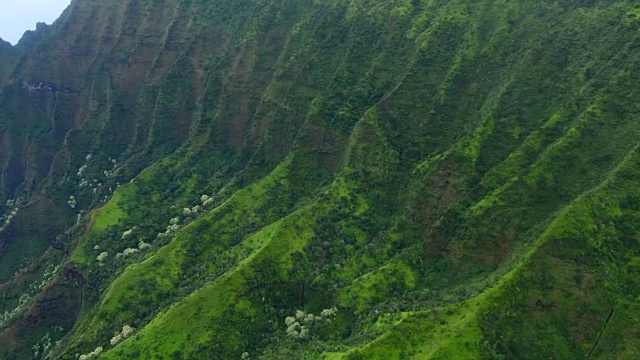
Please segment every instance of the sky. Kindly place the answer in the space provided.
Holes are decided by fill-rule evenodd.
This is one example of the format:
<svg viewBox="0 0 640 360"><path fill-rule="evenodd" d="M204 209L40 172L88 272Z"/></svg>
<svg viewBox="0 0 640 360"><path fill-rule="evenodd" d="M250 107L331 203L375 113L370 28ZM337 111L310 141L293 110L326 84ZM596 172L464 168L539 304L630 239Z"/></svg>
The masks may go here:
<svg viewBox="0 0 640 360"><path fill-rule="evenodd" d="M0 0L0 38L15 45L26 30L35 30L35 26L37 22L43 22L50 24L58 18L66 7L69 5L71 0Z"/></svg>

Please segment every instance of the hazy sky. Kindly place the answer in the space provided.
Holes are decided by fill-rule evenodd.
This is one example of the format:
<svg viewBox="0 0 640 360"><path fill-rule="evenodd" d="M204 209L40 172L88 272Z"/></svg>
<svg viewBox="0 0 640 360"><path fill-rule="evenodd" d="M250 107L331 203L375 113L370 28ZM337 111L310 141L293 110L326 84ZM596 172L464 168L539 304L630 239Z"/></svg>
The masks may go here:
<svg viewBox="0 0 640 360"><path fill-rule="evenodd" d="M69 5L71 0L0 0L0 38L15 45L26 30L34 30L36 22L43 22L50 24L57 19L65 8Z"/></svg>

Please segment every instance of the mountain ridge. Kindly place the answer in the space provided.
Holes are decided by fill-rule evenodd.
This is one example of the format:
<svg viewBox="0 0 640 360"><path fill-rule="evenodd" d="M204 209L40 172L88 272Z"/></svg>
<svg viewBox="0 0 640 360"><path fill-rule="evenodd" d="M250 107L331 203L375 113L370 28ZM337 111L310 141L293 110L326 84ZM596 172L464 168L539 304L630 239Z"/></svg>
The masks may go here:
<svg viewBox="0 0 640 360"><path fill-rule="evenodd" d="M54 24L21 41L11 62L0 53L0 112L2 184L6 228L0 231L0 280L6 290L0 300L0 354L6 357L101 358L432 358L633 358L640 346L632 319L638 319L637 174L636 90L638 6L628 1L551 2L385 1L160 1L124 0L110 3L76 0Z"/></svg>

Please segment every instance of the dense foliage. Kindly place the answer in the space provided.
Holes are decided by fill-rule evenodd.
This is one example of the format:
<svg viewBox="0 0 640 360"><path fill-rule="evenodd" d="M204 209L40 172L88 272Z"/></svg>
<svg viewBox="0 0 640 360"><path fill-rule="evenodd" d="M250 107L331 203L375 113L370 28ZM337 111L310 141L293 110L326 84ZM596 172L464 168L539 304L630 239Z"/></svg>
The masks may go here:
<svg viewBox="0 0 640 360"><path fill-rule="evenodd" d="M27 34L16 48L0 42L0 203L4 204L0 227L0 358L121 359L460 359L637 358L640 354L640 132L640 50L640 5L633 1L415 0L128 0L106 1L75 0L56 23Z"/></svg>

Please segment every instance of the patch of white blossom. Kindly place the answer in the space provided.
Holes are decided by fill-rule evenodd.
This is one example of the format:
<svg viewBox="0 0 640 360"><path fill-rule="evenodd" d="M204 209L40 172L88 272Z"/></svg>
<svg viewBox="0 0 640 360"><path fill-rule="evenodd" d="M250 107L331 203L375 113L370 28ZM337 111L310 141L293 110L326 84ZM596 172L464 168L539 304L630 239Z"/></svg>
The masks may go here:
<svg viewBox="0 0 640 360"><path fill-rule="evenodd" d="M41 340L32 347L32 349L34 352L34 359L42 358L47 359L51 357L47 354L53 345L51 337L48 332Z"/></svg>
<svg viewBox="0 0 640 360"><path fill-rule="evenodd" d="M192 221L192 217L194 217L200 212L202 208L213 204L214 201L212 197L208 195L201 195L200 199L201 205L196 205L192 207L183 207L182 215L187 219L186 223ZM181 228L181 217L174 217L170 219L169 224L164 232L158 233L157 236L158 240L176 235ZM172 208L176 207L175 204Z"/></svg>
<svg viewBox="0 0 640 360"><path fill-rule="evenodd" d="M148 249L151 248L151 244L147 243L143 240L140 240L138 244L138 248L128 248L126 249L121 253L116 254L116 259L120 259L138 253L139 251L143 251Z"/></svg>
<svg viewBox="0 0 640 360"><path fill-rule="evenodd" d="M135 329L129 325L125 325L120 332L115 335L110 341L110 345L114 346L131 336L134 333ZM98 357L103 351L103 347L97 347L92 353L84 354L79 356L79 360L86 360Z"/></svg>
<svg viewBox="0 0 640 360"><path fill-rule="evenodd" d="M321 313L321 317L325 317L326 318L335 316L337 313L337 308L334 307L330 309L324 309Z"/></svg>
<svg viewBox="0 0 640 360"><path fill-rule="evenodd" d="M176 224L178 222L173 220L178 218L173 218L170 223L167 227L165 231L165 232L157 234L157 238L160 238L171 237L177 234L180 229L180 225Z"/></svg>
<svg viewBox="0 0 640 360"><path fill-rule="evenodd" d="M335 316L337 314L337 310L335 307L330 309L324 309L319 316L311 313L307 313L301 310L297 310L295 316L289 316L285 318L285 325L287 326L286 333L288 336L296 339L304 339L308 337L310 333L310 327L315 323L324 321L331 322L330 318Z"/></svg>
<svg viewBox="0 0 640 360"><path fill-rule="evenodd" d="M203 207L207 207L213 204L214 200L211 196L207 195L201 195L200 200L201 204L200 205L196 205L190 208L188 207L183 208L183 215L188 217L191 216L196 216L200 211Z"/></svg>
<svg viewBox="0 0 640 360"><path fill-rule="evenodd" d="M116 334L110 341L111 345L114 346L129 337L134 333L135 329L129 325L125 325L120 333Z"/></svg>
<svg viewBox="0 0 640 360"><path fill-rule="evenodd" d="M136 228L137 227L135 227L131 228L131 229L124 232L123 233L121 237L123 239L124 239L132 234L133 232Z"/></svg>
<svg viewBox="0 0 640 360"><path fill-rule="evenodd" d="M21 296L16 307L11 311L5 310L4 314L0 314L0 329L4 328L20 314L24 311L31 302L34 297L24 292Z"/></svg>
<svg viewBox="0 0 640 360"><path fill-rule="evenodd" d="M84 214L84 210L82 210L77 214L76 219L76 225L80 223L82 218Z"/></svg>
<svg viewBox="0 0 640 360"><path fill-rule="evenodd" d="M108 252L103 252L99 254L96 259L98 262L102 263L108 256L109 255Z"/></svg>
<svg viewBox="0 0 640 360"><path fill-rule="evenodd" d="M90 153L85 157L86 161L78 170L76 174L79 180L78 186L81 188L87 187L91 188L94 194L98 192L98 189L102 187L103 183L96 178L89 179L87 173L90 166L90 161L93 157ZM103 170L98 170L98 173L101 173L105 178L109 178L114 176L118 166L117 160L109 158L109 162L112 164L111 168ZM109 193L113 193L113 189L109 188Z"/></svg>
<svg viewBox="0 0 640 360"><path fill-rule="evenodd" d="M136 253L140 250L133 248L128 248L123 251L123 254L125 257Z"/></svg>
<svg viewBox="0 0 640 360"><path fill-rule="evenodd" d="M60 271L60 265L56 266L52 265L45 270L40 283L35 282L29 287L27 291L22 294L18 301L18 305L12 311L5 310L5 312L0 314L0 329L1 329L7 326L16 318L25 311L35 298L35 294L50 283Z"/></svg>
<svg viewBox="0 0 640 360"><path fill-rule="evenodd" d="M83 176L85 172L89 165L85 164L79 168L77 174L78 177L82 177Z"/></svg>
<svg viewBox="0 0 640 360"><path fill-rule="evenodd" d="M46 269L43 275L42 280L39 285L36 285L32 290L35 292L43 288L51 282L54 278L60 271L60 265L53 266L53 265Z"/></svg>
<svg viewBox="0 0 640 360"><path fill-rule="evenodd" d="M204 207L205 205L205 207L210 205L213 204L214 200L208 195L202 195L201 198L201 202Z"/></svg>
<svg viewBox="0 0 640 360"><path fill-rule="evenodd" d="M0 232L3 232L11 223L17 214L19 210L20 209L16 206L16 207L12 208L0 221L2 224L0 227ZM10 204L13 205L13 204L14 203Z"/></svg>
<svg viewBox="0 0 640 360"><path fill-rule="evenodd" d="M84 354L79 356L79 360L86 360L98 357L103 351L103 347L97 347L93 352L86 354Z"/></svg>

